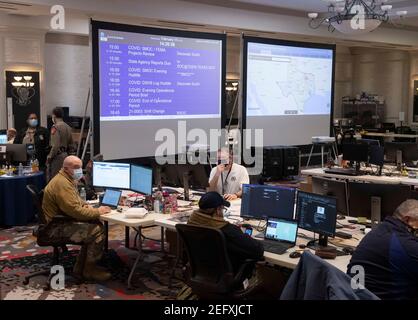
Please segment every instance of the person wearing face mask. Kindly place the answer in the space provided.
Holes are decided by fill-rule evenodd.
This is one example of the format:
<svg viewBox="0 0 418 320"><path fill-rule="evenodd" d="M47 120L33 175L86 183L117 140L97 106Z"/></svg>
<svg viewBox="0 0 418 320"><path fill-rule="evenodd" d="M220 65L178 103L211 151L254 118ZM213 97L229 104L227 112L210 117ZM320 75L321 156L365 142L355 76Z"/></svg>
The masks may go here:
<svg viewBox="0 0 418 320"><path fill-rule="evenodd" d="M236 163L233 163L233 156L232 152L229 152L227 148L218 150L218 165L212 169L209 178L209 191L215 191L224 196L225 199L229 201L242 197L242 184L249 184L249 176L246 168Z"/></svg>
<svg viewBox="0 0 418 320"><path fill-rule="evenodd" d="M14 141L15 144L33 144L35 148L34 156L39 162L40 170L45 171L46 167L46 159L48 154L49 146L49 133L47 129L39 125L39 121L37 116L34 112L28 115L27 124L28 126L20 131L17 135Z"/></svg>
<svg viewBox="0 0 418 320"><path fill-rule="evenodd" d="M392 216L388 217L362 239L352 256L351 260L348 266L347 272L351 277L358 275L358 266L362 267L365 281L364 286L380 298L385 299L407 300L418 299L418 200L409 199L402 203L395 211Z"/></svg>
<svg viewBox="0 0 418 320"><path fill-rule="evenodd" d="M78 181L82 178L83 174L82 169L82 162L77 156L67 156L64 161L62 169L59 172L48 184L45 188L42 204L42 208L46 218L47 224L44 230L49 239L56 237L70 242L83 243L74 268L74 273L87 280L102 281L108 280L112 275L96 266L96 262L101 258L103 252L105 239L105 233L103 225L99 220L100 215L108 213L112 210L105 206L94 208L83 201L79 195L77 188ZM54 220L55 215L62 215L73 219L65 220Z"/></svg>
<svg viewBox="0 0 418 320"><path fill-rule="evenodd" d="M73 151L72 128L67 124L63 120L63 108L55 107L52 113L52 120L54 124L51 128L50 141L50 145L51 149L47 157L47 180L50 181L58 172L61 168L64 160L67 155Z"/></svg>

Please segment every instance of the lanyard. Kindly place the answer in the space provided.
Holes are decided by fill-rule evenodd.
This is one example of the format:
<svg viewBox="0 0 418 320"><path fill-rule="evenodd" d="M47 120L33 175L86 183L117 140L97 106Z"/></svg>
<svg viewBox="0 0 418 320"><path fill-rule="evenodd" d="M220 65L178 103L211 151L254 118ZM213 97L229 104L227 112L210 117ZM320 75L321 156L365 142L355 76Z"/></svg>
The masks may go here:
<svg viewBox="0 0 418 320"><path fill-rule="evenodd" d="M225 179L225 180L224 182L223 176L223 172L221 173L222 189L222 195L226 194L225 193L225 189L224 184L227 184L227 180L231 172L233 164L232 164L230 169L229 170L227 175Z"/></svg>

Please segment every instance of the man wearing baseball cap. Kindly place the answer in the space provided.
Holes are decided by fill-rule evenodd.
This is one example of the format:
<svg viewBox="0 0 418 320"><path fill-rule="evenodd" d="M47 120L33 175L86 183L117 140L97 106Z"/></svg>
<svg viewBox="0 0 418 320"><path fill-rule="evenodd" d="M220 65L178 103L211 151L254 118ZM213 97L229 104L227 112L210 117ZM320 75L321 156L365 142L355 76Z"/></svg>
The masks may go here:
<svg viewBox="0 0 418 320"><path fill-rule="evenodd" d="M188 220L188 224L215 228L221 230L225 237L230 260L235 273L246 259L250 259L261 260L263 257L264 249L262 244L243 232L239 227L224 220L223 213L225 207L229 207L230 203L223 198L218 192L208 192L202 196L199 202L199 209L194 211Z"/></svg>

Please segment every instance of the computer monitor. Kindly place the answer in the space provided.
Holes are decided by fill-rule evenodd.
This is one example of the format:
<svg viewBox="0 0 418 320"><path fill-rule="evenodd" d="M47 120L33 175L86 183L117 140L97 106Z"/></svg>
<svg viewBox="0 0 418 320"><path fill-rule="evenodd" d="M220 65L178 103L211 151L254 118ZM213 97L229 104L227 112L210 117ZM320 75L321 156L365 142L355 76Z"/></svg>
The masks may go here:
<svg viewBox="0 0 418 320"><path fill-rule="evenodd" d="M375 145L371 145L369 149L369 164L378 165L376 166L383 167L384 163L384 147L379 146Z"/></svg>
<svg viewBox="0 0 418 320"><path fill-rule="evenodd" d="M93 186L98 187L120 189L130 189L130 164L124 163L100 162L93 162Z"/></svg>
<svg viewBox="0 0 418 320"><path fill-rule="evenodd" d="M358 144L355 143L351 144L343 144L342 149L343 155L343 159L345 160L358 162L367 162L368 160L369 148L368 144Z"/></svg>
<svg viewBox="0 0 418 320"><path fill-rule="evenodd" d="M298 191L296 211L299 228L314 232L319 234L319 246L323 247L327 247L328 236L335 236L337 216L337 199L333 197ZM314 240L309 246L315 246Z"/></svg>
<svg viewBox="0 0 418 320"><path fill-rule="evenodd" d="M193 165L189 164L182 164L184 165L179 164L176 168L177 173L178 177L178 181L180 181L180 185L184 187L184 181L185 173L188 173L189 179L189 185L191 189L198 190L204 190L208 187L209 173L210 166L202 164L197 164Z"/></svg>
<svg viewBox="0 0 418 320"><path fill-rule="evenodd" d="M407 162L418 161L418 147L417 143L413 142L386 142L384 146L385 148L385 158L386 162L397 163L397 151L402 151L402 161Z"/></svg>
<svg viewBox="0 0 418 320"><path fill-rule="evenodd" d="M241 212L241 216L243 217L255 219L265 219L268 217L273 217L282 219L291 220L294 218L294 210L296 189L281 186L257 185L244 184L242 187Z"/></svg>
<svg viewBox="0 0 418 320"><path fill-rule="evenodd" d="M147 195L151 195L152 193L153 169L144 167L143 166L131 165L130 174L130 190L141 193Z"/></svg>
<svg viewBox="0 0 418 320"><path fill-rule="evenodd" d="M347 184L346 181L319 177L312 177L312 189L313 193L321 195L325 195L335 197L337 200L337 211L339 214L348 215L349 212L348 209Z"/></svg>
<svg viewBox="0 0 418 320"><path fill-rule="evenodd" d="M0 146L2 146L6 148L6 150L5 157L2 157L1 161L4 162L8 162L11 164L16 164L20 163L25 164L27 161L27 149L25 144L0 144Z"/></svg>
<svg viewBox="0 0 418 320"><path fill-rule="evenodd" d="M7 134L0 134L0 144L7 144Z"/></svg>
<svg viewBox="0 0 418 320"><path fill-rule="evenodd" d="M377 208L372 207L372 197L376 197L380 198L380 215L382 220L387 216L391 216L397 207L403 202L411 197L411 191L410 186L397 184L383 184L371 183L349 182L348 184L350 216L359 217L364 217L371 219L372 215L372 211Z"/></svg>

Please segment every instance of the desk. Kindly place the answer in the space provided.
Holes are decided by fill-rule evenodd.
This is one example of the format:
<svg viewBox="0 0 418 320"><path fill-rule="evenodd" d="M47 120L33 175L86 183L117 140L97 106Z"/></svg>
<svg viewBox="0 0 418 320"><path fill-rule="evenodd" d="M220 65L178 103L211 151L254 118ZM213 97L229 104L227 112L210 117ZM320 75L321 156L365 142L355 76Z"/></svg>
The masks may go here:
<svg viewBox="0 0 418 320"><path fill-rule="evenodd" d="M20 176L6 177L0 176L0 225L11 226L25 225L34 220L35 214L34 207L31 195L26 188L26 185L31 184L35 185L41 191L45 186L45 177L43 171L25 176Z"/></svg>
<svg viewBox="0 0 418 320"><path fill-rule="evenodd" d="M132 228L137 232L138 236L138 243L137 248L138 252L137 257L133 266L132 267L129 275L127 284L129 290L131 287L131 283L132 277L140 260L143 258L142 245L142 240L141 236L142 232L142 228L153 226L155 225L154 221L157 219L160 219L166 215L162 214L152 213L147 214L144 218L140 219L136 218L126 218L124 212L121 213L113 209L110 214L101 215L100 218L104 223L105 229L105 251L108 247L108 226L109 222L124 226L125 226L125 246L129 248L129 229ZM162 227L161 232L161 247L164 252L164 231Z"/></svg>
<svg viewBox="0 0 418 320"><path fill-rule="evenodd" d="M302 170L301 173L302 175L316 177L322 177L333 178L342 180L362 182L370 183L393 184L398 184L407 185L412 187L414 186L418 186L418 179L414 178L410 178L402 176L382 176L366 175L352 176L342 175L330 173L325 173L323 168L316 168L314 169L310 169Z"/></svg>
<svg viewBox="0 0 418 320"><path fill-rule="evenodd" d="M414 139L418 138L418 135L416 134L406 134L388 133L382 133L366 132L368 133L363 133L362 136L369 136L387 138L403 138Z"/></svg>
<svg viewBox="0 0 418 320"><path fill-rule="evenodd" d="M284 254L280 255L264 251L264 257L266 262L283 267L294 269L300 260L299 258L290 258L289 254L299 249L299 244L306 244L309 240L298 236L296 246L290 249ZM353 238L348 240L338 239L338 245L345 246L356 246L363 237L364 236L360 230L360 226L357 226L353 231L344 229L345 232L352 233L357 239ZM332 265L336 267L345 273L351 257L352 256L348 255L346 256L339 256L332 260L326 260ZM178 222L170 220L173 216L165 216L162 217L155 220L155 225L172 230L175 230L175 226ZM298 233L302 233L307 236L313 238L313 233L300 229ZM341 220L341 224L346 225L349 223L345 220ZM330 239L328 243L336 243L336 240ZM254 221L250 221L250 224L256 225L258 222ZM315 252L312 249L311 252Z"/></svg>

